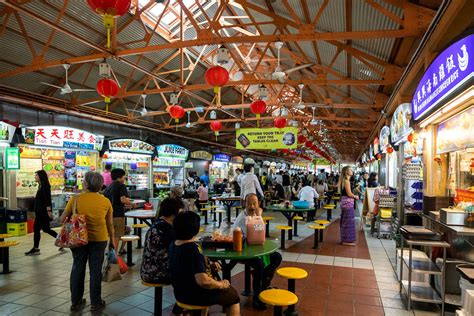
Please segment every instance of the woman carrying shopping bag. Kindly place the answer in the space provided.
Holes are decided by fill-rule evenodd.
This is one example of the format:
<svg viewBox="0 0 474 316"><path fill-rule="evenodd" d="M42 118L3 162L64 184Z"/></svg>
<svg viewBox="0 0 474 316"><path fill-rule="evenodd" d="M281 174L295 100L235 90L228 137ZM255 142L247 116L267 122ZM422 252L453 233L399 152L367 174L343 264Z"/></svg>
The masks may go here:
<svg viewBox="0 0 474 316"><path fill-rule="evenodd" d="M103 178L98 172L86 172L83 182L85 192L70 199L64 212L61 217L61 221L64 222L71 217L75 204L77 214L81 215L85 215L87 228L88 240L87 245L71 248L73 259L73 264L70 279L71 299L72 303L71 307L71 311L76 311L82 308L86 305L86 300L83 298L86 266L89 260L90 274L90 289L91 311L98 311L105 307L105 301L102 300L101 295L102 268L106 246L108 241L113 245L114 230L113 225L112 205L108 199L98 193L101 189L103 185Z"/></svg>

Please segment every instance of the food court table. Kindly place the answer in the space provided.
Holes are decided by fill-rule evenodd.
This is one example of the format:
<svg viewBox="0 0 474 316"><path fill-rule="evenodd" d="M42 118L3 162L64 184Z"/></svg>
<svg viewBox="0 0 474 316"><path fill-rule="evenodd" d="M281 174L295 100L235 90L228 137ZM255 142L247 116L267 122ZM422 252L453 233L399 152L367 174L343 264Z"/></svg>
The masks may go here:
<svg viewBox="0 0 474 316"><path fill-rule="evenodd" d="M234 203L236 202L240 202L241 200L242 199L238 196L234 196L226 197L221 196L219 197L213 197L212 199L215 201L220 201L226 208L227 217L227 221L230 222L231 220L231 209Z"/></svg>
<svg viewBox="0 0 474 316"><path fill-rule="evenodd" d="M288 222L288 226L293 227L293 218L298 215L307 212L312 211L316 211L316 209L314 208L287 208L276 205L271 205L264 208L269 211L280 212L287 218ZM297 231L297 224L295 221L294 228L294 235L291 229L288 233L289 233L288 240L292 240L292 236L298 236ZM307 215L307 221L309 221L309 217Z"/></svg>
<svg viewBox="0 0 474 316"><path fill-rule="evenodd" d="M218 251L214 249L203 249L203 254L210 259L215 260L219 260L221 264L223 276L224 279L231 281L231 272L235 265L240 261L257 258L270 254L274 252L279 248L279 244L271 240L266 240L263 245L248 245L244 243L243 247L242 252L236 252L232 250Z"/></svg>
<svg viewBox="0 0 474 316"><path fill-rule="evenodd" d="M133 221L139 220L145 223L149 226L151 227L153 221L156 217L156 211L152 210L145 210L141 209L143 210L137 210L129 211L125 213L125 217L133 218L135 220Z"/></svg>

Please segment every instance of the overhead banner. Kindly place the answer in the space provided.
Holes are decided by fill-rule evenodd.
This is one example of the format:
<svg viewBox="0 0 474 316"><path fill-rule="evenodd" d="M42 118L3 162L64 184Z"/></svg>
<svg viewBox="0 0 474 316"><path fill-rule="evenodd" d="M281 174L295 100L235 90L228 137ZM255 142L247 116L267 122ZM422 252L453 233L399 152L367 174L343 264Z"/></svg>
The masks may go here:
<svg viewBox="0 0 474 316"><path fill-rule="evenodd" d="M265 149L269 150L274 149L293 149L297 148L297 127L287 127L283 128L254 128L236 129L236 149Z"/></svg>
<svg viewBox="0 0 474 316"><path fill-rule="evenodd" d="M472 118L474 117L474 107L472 107L467 110L438 125L437 129L436 146L436 152L439 154L474 147L474 141L472 136L474 135L474 122Z"/></svg>
<svg viewBox="0 0 474 316"><path fill-rule="evenodd" d="M213 161L225 162L229 162L231 161L231 157L229 155L222 153L218 153L213 155Z"/></svg>
<svg viewBox="0 0 474 316"><path fill-rule="evenodd" d="M474 79L474 33L458 41L447 48L435 58L424 74L416 89L412 102L413 116L414 120L418 120L441 104L447 97L459 87L470 80Z"/></svg>
<svg viewBox="0 0 474 316"><path fill-rule="evenodd" d="M103 145L104 137L100 135L96 135L82 130L67 127L53 126L36 126L34 127L27 127L22 129L22 131L26 144L47 146L67 148L76 148L94 150L101 150Z"/></svg>
<svg viewBox="0 0 474 316"><path fill-rule="evenodd" d="M314 158L313 160L313 164L317 166L328 165L330 165L330 163L327 159L323 158Z"/></svg>
<svg viewBox="0 0 474 316"><path fill-rule="evenodd" d="M206 151L202 151L202 150L200 151L195 151L191 152L190 157L194 159L198 159L210 161L212 160L212 154Z"/></svg>

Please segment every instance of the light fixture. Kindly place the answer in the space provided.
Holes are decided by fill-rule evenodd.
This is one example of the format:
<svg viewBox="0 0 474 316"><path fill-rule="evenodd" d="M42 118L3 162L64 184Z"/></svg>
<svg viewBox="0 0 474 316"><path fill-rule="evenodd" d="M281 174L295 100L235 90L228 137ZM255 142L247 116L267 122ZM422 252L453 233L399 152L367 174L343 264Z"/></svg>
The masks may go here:
<svg viewBox="0 0 474 316"><path fill-rule="evenodd" d="M304 84L302 83L301 82L298 86L300 90L300 99L298 105L294 106L298 109L300 109L300 110L305 108L305 106L302 99L302 91L304 87Z"/></svg>
<svg viewBox="0 0 474 316"><path fill-rule="evenodd" d="M217 63L220 64L226 64L229 62L229 58L228 49L224 46L220 46L218 50L217 57Z"/></svg>
<svg viewBox="0 0 474 316"><path fill-rule="evenodd" d="M264 85L260 85L259 88L259 95L260 99L265 101L266 100L268 99L268 90Z"/></svg>
<svg viewBox="0 0 474 316"><path fill-rule="evenodd" d="M204 111L204 107L203 106L199 106L195 108L195 112L198 113L203 113Z"/></svg>
<svg viewBox="0 0 474 316"><path fill-rule="evenodd" d="M110 65L106 62L104 60L104 62L99 64L99 75L102 77L106 77L106 78L110 77L111 73Z"/></svg>
<svg viewBox="0 0 474 316"><path fill-rule="evenodd" d="M235 129L240 129L241 127L239 122L235 123Z"/></svg>
<svg viewBox="0 0 474 316"><path fill-rule="evenodd" d="M143 107L141 111L140 112L141 115L143 116L147 114L148 112L148 110L146 108L146 99L147 95L146 94L142 94L141 97L143 100Z"/></svg>
<svg viewBox="0 0 474 316"><path fill-rule="evenodd" d="M174 105L178 104L178 93L174 92L170 94L170 104Z"/></svg>
<svg viewBox="0 0 474 316"><path fill-rule="evenodd" d="M212 110L210 113L210 119L214 119L213 120L217 118L216 111Z"/></svg>
<svg viewBox="0 0 474 316"><path fill-rule="evenodd" d="M288 109L285 107L281 107L280 110L280 116L285 117L289 116L288 115Z"/></svg>
<svg viewBox="0 0 474 316"><path fill-rule="evenodd" d="M314 105L312 108L312 120L310 121L310 125L314 125L313 126L318 124L318 121L316 120L314 114L315 116L315 111L316 107Z"/></svg>

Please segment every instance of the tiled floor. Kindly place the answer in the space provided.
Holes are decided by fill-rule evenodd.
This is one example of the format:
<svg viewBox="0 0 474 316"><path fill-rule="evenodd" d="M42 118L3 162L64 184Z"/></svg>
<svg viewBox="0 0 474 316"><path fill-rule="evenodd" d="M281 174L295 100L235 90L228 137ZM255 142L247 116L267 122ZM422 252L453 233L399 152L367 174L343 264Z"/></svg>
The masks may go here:
<svg viewBox="0 0 474 316"><path fill-rule="evenodd" d="M297 266L306 269L309 274L308 278L297 282L297 293L299 297L298 311L300 316L323 315L402 315L436 315L440 313L418 310L407 312L398 292L398 285L393 268L395 261L395 243L391 240L381 240L359 233L357 247L338 245L339 227L337 220L325 231L325 239L319 251L311 249L313 241L313 230L306 227L308 223L299 223L299 237L287 242L288 251L283 252L283 266ZM41 255L30 257L22 255L32 247L32 235L19 237L20 245L11 249L11 274L0 276L0 315L68 315L70 305L69 277L72 261L70 252L59 253L50 236L43 234L41 245ZM102 294L108 305L101 314L112 315L150 315L153 311L154 289L142 286L139 277L140 250L134 250L134 261L138 264L131 268L121 281L103 284ZM265 312L257 312L251 308L251 298L242 297L242 315L272 315L272 309L268 308ZM175 300L171 288L165 287L163 297L164 315L168 315ZM243 265L238 265L234 268L232 283L239 291L243 289ZM270 214L276 218L271 224L272 239L278 239L279 233L273 227L287 222L281 214ZM286 288L286 281L276 276L273 283L280 288ZM211 315L221 315L219 308L215 307L211 309ZM88 306L82 310L82 315L91 315ZM212 224L206 227L206 233L214 229ZM318 212L322 220L326 213ZM332 216L338 218L337 209ZM86 294L90 291L86 282Z"/></svg>

